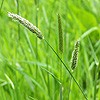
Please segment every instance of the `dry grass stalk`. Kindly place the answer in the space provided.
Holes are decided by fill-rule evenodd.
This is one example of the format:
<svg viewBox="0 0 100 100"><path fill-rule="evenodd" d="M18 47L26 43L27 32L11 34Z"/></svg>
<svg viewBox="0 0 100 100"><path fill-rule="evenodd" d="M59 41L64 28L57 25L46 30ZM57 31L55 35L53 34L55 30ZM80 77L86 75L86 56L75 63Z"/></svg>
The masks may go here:
<svg viewBox="0 0 100 100"><path fill-rule="evenodd" d="M80 42L78 41L76 41L73 53L72 54L72 60L71 67L73 71L76 67L78 61L78 57L79 47Z"/></svg>
<svg viewBox="0 0 100 100"><path fill-rule="evenodd" d="M16 14L10 13L9 11L8 15L9 17L20 22L20 23L26 27L32 32L36 34L38 38L43 39L43 36L40 30L35 26L27 20L24 18Z"/></svg>

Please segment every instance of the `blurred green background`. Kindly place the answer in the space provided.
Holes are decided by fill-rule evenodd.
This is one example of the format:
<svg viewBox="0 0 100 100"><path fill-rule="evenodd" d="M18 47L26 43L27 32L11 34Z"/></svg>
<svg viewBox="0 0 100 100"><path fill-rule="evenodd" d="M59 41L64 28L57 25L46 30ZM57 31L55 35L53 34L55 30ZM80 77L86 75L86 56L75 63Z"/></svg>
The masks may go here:
<svg viewBox="0 0 100 100"><path fill-rule="evenodd" d="M70 70L72 52L74 48L74 44L77 40L81 38L80 43L80 47L77 68L74 70L73 75L82 88L85 94L89 100L100 100L100 64L99 66L100 58L100 0L27 0L0 0L0 100L85 100L83 95L73 80L70 76L70 75L61 63L60 61L54 53L44 41L45 40L40 40L32 33L24 27L18 23L11 20L8 16L8 12L16 13L25 18L38 27L42 32L45 38L54 49L59 55L59 51L58 49L59 45L58 40L59 35L58 30L58 13L60 14L62 23L62 29L64 36L64 51L62 55L62 58L64 62ZM60 90L61 85L59 84L58 80L60 80L62 84L62 99L61 96L61 88ZM60 72L62 66L62 81L60 78ZM70 89L70 96L69 93L69 88ZM71 81L71 87L70 84L70 79Z"/></svg>

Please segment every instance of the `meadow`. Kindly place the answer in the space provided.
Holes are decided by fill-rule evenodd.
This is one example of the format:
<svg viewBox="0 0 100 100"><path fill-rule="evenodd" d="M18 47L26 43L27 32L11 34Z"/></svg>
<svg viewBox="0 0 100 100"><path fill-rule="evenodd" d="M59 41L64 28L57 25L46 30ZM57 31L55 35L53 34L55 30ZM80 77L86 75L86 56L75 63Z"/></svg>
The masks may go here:
<svg viewBox="0 0 100 100"><path fill-rule="evenodd" d="M0 100L100 100L100 0L27 0L0 0ZM19 15L24 18L28 20L41 31L44 38L39 38L27 28L8 16L8 12L10 12Z"/></svg>

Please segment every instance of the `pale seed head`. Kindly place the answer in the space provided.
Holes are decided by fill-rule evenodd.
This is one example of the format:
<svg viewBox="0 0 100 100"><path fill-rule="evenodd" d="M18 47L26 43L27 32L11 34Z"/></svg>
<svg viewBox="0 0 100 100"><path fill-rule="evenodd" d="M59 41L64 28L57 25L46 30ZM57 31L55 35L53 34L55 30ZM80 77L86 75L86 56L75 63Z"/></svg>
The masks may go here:
<svg viewBox="0 0 100 100"><path fill-rule="evenodd" d="M40 30L35 26L27 20L24 18L16 14L10 13L9 11L8 15L9 17L20 22L20 23L26 27L32 32L36 34L38 38L43 39L44 39L44 38Z"/></svg>
<svg viewBox="0 0 100 100"><path fill-rule="evenodd" d="M78 41L76 41L74 49L72 55L71 65L71 69L74 70L76 67L78 60L78 55L80 42Z"/></svg>

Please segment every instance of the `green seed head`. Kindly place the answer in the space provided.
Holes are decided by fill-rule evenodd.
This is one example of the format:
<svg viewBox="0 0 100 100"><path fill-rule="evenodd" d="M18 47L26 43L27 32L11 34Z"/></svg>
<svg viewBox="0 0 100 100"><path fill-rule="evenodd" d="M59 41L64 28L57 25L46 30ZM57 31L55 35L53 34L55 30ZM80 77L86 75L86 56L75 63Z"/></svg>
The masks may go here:
<svg viewBox="0 0 100 100"><path fill-rule="evenodd" d="M59 14L58 15L58 23L59 35L59 50L62 54L63 52L63 34L62 29L61 18Z"/></svg>
<svg viewBox="0 0 100 100"><path fill-rule="evenodd" d="M75 69L78 61L78 57L79 47L80 42L78 41L76 41L74 49L72 55L71 68L73 71Z"/></svg>

